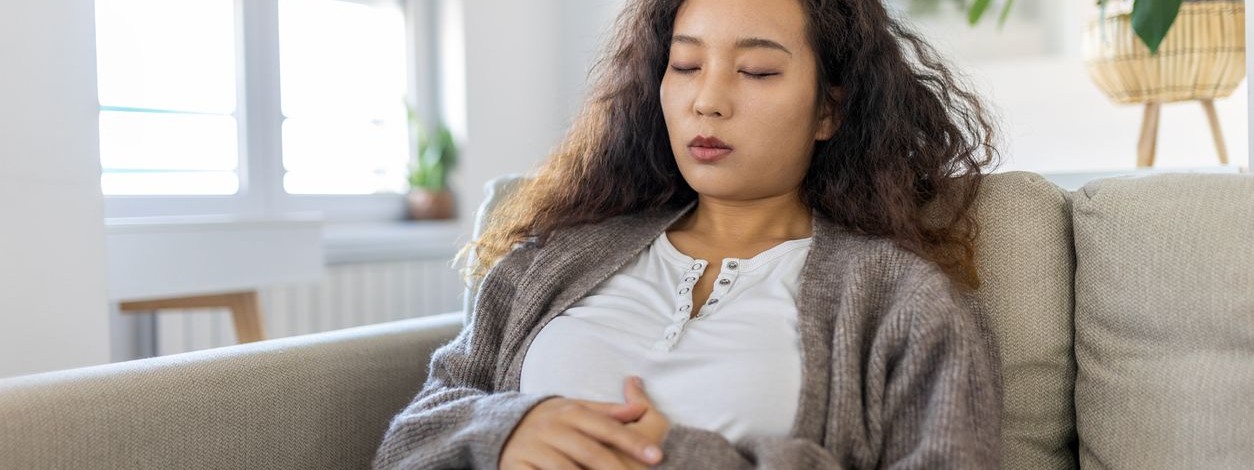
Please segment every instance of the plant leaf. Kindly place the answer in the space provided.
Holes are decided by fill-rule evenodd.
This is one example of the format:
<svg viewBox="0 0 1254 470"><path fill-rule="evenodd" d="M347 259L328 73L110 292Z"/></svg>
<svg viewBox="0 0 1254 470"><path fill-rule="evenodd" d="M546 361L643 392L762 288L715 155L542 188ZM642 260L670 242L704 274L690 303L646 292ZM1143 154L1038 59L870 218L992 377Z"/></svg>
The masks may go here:
<svg viewBox="0 0 1254 470"><path fill-rule="evenodd" d="M1003 7L999 18L998 25L999 31L1003 28L1005 23L1008 19L1010 10L1014 3L1014 0L1007 0L1006 4Z"/></svg>
<svg viewBox="0 0 1254 470"><path fill-rule="evenodd" d="M975 0L968 11L968 17L969 25L974 25L978 23L985 11L991 3L991 0Z"/></svg>
<svg viewBox="0 0 1254 470"><path fill-rule="evenodd" d="M1178 14L1182 0L1136 0L1133 5L1132 18L1132 26L1135 32L1149 48L1152 55L1157 53L1158 48L1174 22Z"/></svg>

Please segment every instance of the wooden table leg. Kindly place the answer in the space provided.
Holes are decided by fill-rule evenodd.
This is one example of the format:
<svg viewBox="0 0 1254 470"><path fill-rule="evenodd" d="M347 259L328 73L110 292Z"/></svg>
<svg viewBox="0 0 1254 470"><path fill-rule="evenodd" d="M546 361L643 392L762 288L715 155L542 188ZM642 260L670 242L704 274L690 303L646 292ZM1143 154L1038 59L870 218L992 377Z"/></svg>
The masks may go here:
<svg viewBox="0 0 1254 470"><path fill-rule="evenodd" d="M236 302L232 309L232 315L238 343L244 343L264 340L265 338L258 299L255 291L238 294Z"/></svg>
<svg viewBox="0 0 1254 470"><path fill-rule="evenodd" d="M167 309L230 308L238 343L244 343L264 340L265 338L257 291L247 291L222 294L170 298L124 302L119 303L119 311L123 313L144 312Z"/></svg>

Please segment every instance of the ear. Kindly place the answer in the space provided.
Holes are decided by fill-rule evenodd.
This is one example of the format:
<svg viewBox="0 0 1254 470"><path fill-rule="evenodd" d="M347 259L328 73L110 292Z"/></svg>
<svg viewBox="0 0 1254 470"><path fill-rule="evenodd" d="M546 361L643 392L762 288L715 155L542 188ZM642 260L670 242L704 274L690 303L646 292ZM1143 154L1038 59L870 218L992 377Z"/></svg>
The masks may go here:
<svg viewBox="0 0 1254 470"><path fill-rule="evenodd" d="M831 86L828 90L829 99L823 100L820 104L819 117L819 121L814 139L818 141L825 141L831 139L839 128L843 120L843 116L839 115L839 107L844 104L845 93L843 87ZM829 102L836 102L835 107Z"/></svg>

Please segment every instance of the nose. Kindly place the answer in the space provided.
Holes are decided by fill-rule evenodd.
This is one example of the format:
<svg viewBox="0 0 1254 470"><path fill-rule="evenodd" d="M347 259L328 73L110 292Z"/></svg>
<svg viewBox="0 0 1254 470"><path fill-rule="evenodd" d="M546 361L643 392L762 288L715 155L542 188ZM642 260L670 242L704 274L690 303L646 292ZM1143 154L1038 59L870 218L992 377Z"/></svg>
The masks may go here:
<svg viewBox="0 0 1254 470"><path fill-rule="evenodd" d="M699 116L724 118L731 116L731 104L728 98L728 87L721 79L713 74L703 74L699 79L697 93L693 103L694 112Z"/></svg>

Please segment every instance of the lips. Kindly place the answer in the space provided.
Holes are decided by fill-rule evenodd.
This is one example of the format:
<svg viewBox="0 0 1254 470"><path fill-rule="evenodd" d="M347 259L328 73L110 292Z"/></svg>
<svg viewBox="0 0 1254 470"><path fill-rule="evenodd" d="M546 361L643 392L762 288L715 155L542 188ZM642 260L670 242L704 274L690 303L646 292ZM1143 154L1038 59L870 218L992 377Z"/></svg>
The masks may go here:
<svg viewBox="0 0 1254 470"><path fill-rule="evenodd" d="M700 135L690 141L688 145L688 149L691 156L695 159L702 162L713 162L723 158L733 150L730 146L713 136L702 136Z"/></svg>

